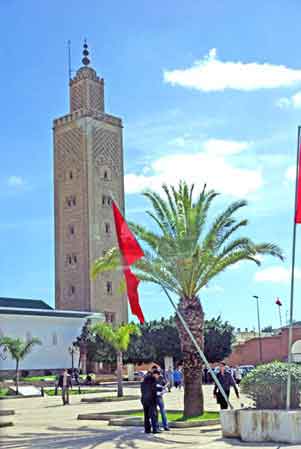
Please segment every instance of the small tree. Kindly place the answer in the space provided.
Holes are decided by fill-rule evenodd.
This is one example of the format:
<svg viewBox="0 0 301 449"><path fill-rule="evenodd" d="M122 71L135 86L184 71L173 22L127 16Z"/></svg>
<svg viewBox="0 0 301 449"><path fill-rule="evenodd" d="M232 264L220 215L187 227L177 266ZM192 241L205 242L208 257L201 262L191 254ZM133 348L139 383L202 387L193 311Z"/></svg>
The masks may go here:
<svg viewBox="0 0 301 449"><path fill-rule="evenodd" d="M257 409L286 409L286 392L287 386L288 370L291 369L292 380L291 399L292 408L299 408L300 404L301 371L301 367L297 365L292 365L289 369L289 364L282 362L272 362L272 363L261 365L256 368L244 377L240 385L241 391L254 401L254 404Z"/></svg>
<svg viewBox="0 0 301 449"><path fill-rule="evenodd" d="M16 390L17 395L19 391L19 375L20 361L24 359L32 350L35 345L42 345L41 341L37 338L34 337L28 340L23 340L20 338L2 337L0 340L0 346L2 345L6 347L11 357L16 363L16 369L15 367L16 374L15 378Z"/></svg>
<svg viewBox="0 0 301 449"><path fill-rule="evenodd" d="M117 372L117 379L118 385L117 396L119 397L123 396L123 383L122 379L123 357L123 353L127 350L130 343L131 336L140 334L139 328L133 323L127 324L122 324L115 327L108 323L97 323L92 327L92 331L97 335L107 342L113 347L116 352Z"/></svg>
<svg viewBox="0 0 301 449"><path fill-rule="evenodd" d="M217 318L213 318L205 321L204 332L204 351L207 358L209 362L218 362L222 360L226 357L231 353L231 346L234 339L234 329L228 321L223 321L219 315Z"/></svg>

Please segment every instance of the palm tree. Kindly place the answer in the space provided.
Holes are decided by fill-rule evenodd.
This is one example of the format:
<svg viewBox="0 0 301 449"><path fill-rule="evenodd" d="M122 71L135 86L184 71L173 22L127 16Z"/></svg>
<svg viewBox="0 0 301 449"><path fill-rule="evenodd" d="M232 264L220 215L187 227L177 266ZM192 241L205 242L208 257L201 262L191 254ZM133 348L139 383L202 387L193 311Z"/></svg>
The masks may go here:
<svg viewBox="0 0 301 449"><path fill-rule="evenodd" d="M15 378L16 388L16 395L19 391L19 373L20 361L24 359L32 350L35 345L42 345L41 341L37 338L34 337L30 339L25 341L20 338L2 337L0 339L0 346L5 346L12 359L16 361L16 369L15 367L16 374Z"/></svg>
<svg viewBox="0 0 301 449"><path fill-rule="evenodd" d="M199 295L201 289L206 287L212 279L229 267L245 260L260 265L260 255L271 255L283 259L282 251L278 246L270 243L255 243L247 237L242 237L239 232L249 224L247 219L236 218L234 214L244 208L248 203L243 200L233 202L209 223L208 216L212 204L219 194L212 190L206 191L206 185L194 201L194 185L190 186L182 180L178 187L162 185L164 196L152 191L145 192L144 196L151 202L152 210L147 212L158 231L151 230L137 224L131 224L132 230L145 247L145 257L136 263L136 274L141 280L154 283L170 291L179 298L178 310L182 315L201 348L205 345L203 341L204 314ZM184 417L199 416L204 410L201 380L202 362L180 321L176 319L183 353L184 371ZM113 254L115 258L115 269L118 264L118 250L112 249L108 258L108 269L114 269ZM105 258L102 263L96 260L93 269L93 274L105 271Z"/></svg>
<svg viewBox="0 0 301 449"><path fill-rule="evenodd" d="M96 323L92 328L92 332L107 342L113 347L116 352L117 372L117 381L118 385L117 394L118 398L123 396L123 376L122 372L123 368L123 354L128 348L130 341L132 335L140 335L140 331L138 327L133 323L127 324L122 324L115 327L108 323Z"/></svg>

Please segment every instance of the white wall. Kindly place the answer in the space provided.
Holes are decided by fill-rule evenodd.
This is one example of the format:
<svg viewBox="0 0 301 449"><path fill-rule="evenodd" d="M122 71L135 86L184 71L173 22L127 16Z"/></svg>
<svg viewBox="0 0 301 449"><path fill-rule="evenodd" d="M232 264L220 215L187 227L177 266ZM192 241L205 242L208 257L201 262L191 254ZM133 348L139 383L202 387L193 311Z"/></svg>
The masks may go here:
<svg viewBox="0 0 301 449"><path fill-rule="evenodd" d="M20 369L48 369L71 368L71 357L68 348L80 333L83 326L87 318L60 317L16 315L0 314L0 333L2 336L26 338L28 334L41 340L42 345L34 347L32 352L21 362ZM6 360L0 359L0 370L9 370L15 368L15 362L8 356ZM78 355L74 354L74 366L78 366ZM53 341L53 335L55 332L57 336L57 344L55 345Z"/></svg>

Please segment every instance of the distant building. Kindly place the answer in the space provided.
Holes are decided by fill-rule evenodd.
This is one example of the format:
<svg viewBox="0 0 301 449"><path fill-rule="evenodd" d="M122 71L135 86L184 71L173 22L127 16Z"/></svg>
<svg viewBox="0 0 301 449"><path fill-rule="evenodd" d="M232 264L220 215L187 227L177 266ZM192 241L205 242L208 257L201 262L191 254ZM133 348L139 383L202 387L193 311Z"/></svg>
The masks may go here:
<svg viewBox="0 0 301 449"><path fill-rule="evenodd" d="M99 312L106 314L107 321L116 322L127 322L128 317L126 296L119 289L122 277L121 272L107 273L95 281L91 280L90 271L92 263L117 244L111 204L112 197L124 213L124 174L123 165L122 120L105 112L104 99L104 81L90 65L88 46L84 44L82 66L70 81L70 113L55 120L53 126L54 140L55 236L55 303L57 309Z"/></svg>
<svg viewBox="0 0 301 449"><path fill-rule="evenodd" d="M258 336L258 333L254 330L250 330L247 328L246 327L243 331L241 328L238 328L235 332L234 336L235 340L235 345L238 344L240 344L257 336Z"/></svg>
<svg viewBox="0 0 301 449"><path fill-rule="evenodd" d="M257 336L243 340L237 340L233 346L232 354L225 361L230 365L256 365L262 362L267 363L276 360L283 361L287 361L288 357L288 327L283 327L274 333L275 334L270 333L267 335L262 333L261 339ZM293 358L295 362L301 362L301 326L299 323L295 323L293 329L293 343L292 348ZM261 341L262 353L262 360L260 360L260 352L259 345Z"/></svg>
<svg viewBox="0 0 301 449"><path fill-rule="evenodd" d="M5 336L13 338L29 339L33 337L39 338L42 344L41 346L35 346L30 354L21 363L21 370L44 374L47 370L56 372L64 368L72 368L72 357L68 349L80 334L83 326L88 318L97 321L104 320L103 314L95 313L72 311L61 311L55 310L43 301L37 300L5 298L0 298L0 336ZM10 372L15 369L15 361L10 358L4 347L0 347L0 374L3 376L6 372ZM79 352L74 352L73 356L74 367L78 367L79 361Z"/></svg>

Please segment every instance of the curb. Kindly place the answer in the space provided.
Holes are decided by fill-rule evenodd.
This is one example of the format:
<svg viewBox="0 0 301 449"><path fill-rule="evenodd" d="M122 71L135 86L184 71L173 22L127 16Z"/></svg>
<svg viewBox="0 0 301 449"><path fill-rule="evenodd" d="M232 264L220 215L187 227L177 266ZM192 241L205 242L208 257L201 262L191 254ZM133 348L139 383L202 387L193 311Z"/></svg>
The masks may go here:
<svg viewBox="0 0 301 449"><path fill-rule="evenodd" d="M124 402L132 400L139 400L140 398L140 396L124 396L120 398L117 399L117 396L112 398L111 397L107 397L99 398L98 397L92 398L83 398L82 397L81 402L86 403L90 403L109 402Z"/></svg>
<svg viewBox="0 0 301 449"><path fill-rule="evenodd" d="M143 426L144 421L143 418L139 417L123 415L121 414L119 415L107 413L91 413L87 414L82 414L78 415L77 419L80 420L108 421L108 425L117 426L121 426L138 427ZM183 428L206 427L211 427L215 426L220 425L220 419L210 419L212 420L194 421L189 422L173 421L168 424L172 428Z"/></svg>
<svg viewBox="0 0 301 449"><path fill-rule="evenodd" d="M15 426L14 425L14 423L12 422L0 422L0 428L7 427Z"/></svg>
<svg viewBox="0 0 301 449"><path fill-rule="evenodd" d="M15 413L15 411L13 410L0 410L0 416L5 416L14 415Z"/></svg>

